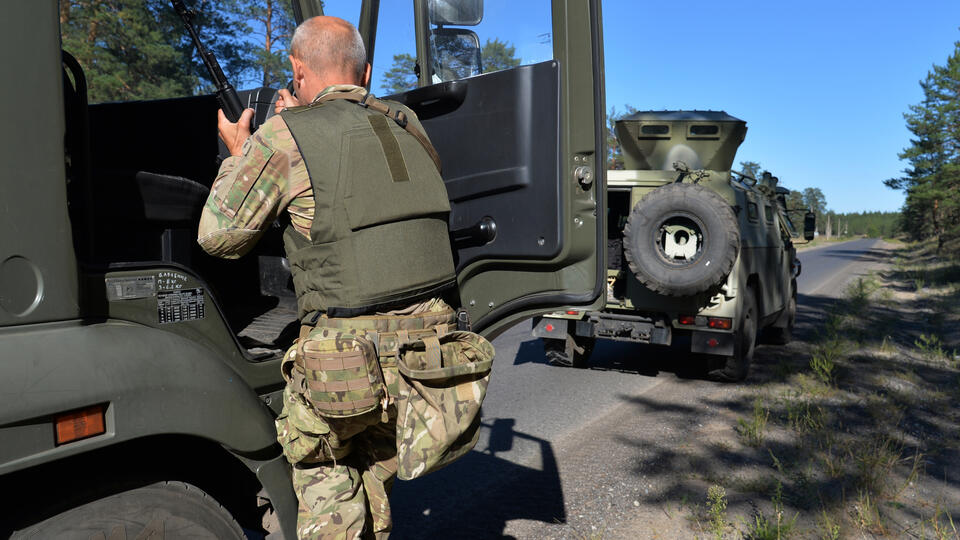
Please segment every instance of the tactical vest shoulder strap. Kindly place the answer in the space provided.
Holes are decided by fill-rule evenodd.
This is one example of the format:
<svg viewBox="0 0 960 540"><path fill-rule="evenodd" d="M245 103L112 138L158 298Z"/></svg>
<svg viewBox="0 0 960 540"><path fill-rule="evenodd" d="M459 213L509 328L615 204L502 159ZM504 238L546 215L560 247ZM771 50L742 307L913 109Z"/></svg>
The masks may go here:
<svg viewBox="0 0 960 540"><path fill-rule="evenodd" d="M440 157L433 146L424 134L409 123L406 114L400 109L393 110L385 103L376 98L371 94L355 90L353 91L336 91L325 94L316 99L311 105L338 99L344 99L358 104L363 107L371 109L384 115L393 120L401 127L416 138L430 156L439 172L442 170Z"/></svg>

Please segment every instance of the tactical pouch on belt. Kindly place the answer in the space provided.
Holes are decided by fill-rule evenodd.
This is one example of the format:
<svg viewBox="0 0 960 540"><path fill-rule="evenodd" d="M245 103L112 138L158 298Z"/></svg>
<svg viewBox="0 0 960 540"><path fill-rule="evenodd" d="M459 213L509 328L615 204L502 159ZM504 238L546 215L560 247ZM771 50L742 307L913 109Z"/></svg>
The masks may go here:
<svg viewBox="0 0 960 540"><path fill-rule="evenodd" d="M302 362L308 398L317 412L324 417L339 418L357 416L377 409L385 399L386 393L383 377L374 345L367 339L334 329L324 328L315 328L298 344L298 355Z"/></svg>
<svg viewBox="0 0 960 540"><path fill-rule="evenodd" d="M484 338L471 332L456 331L442 336L431 336L401 346L397 367L400 374L397 427L398 477L404 480L416 478L450 463L473 448L479 438L480 410L489 380L494 354L493 346Z"/></svg>

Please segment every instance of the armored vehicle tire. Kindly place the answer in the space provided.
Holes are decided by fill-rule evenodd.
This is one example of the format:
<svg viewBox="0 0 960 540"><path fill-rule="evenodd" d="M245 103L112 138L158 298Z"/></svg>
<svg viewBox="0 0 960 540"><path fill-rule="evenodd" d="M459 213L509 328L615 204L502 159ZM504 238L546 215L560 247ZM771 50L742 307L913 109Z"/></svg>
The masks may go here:
<svg viewBox="0 0 960 540"><path fill-rule="evenodd" d="M744 287L743 292L743 305L734 340L734 355L723 358L723 365L709 373L712 378L728 382L738 382L743 380L747 377L754 353L758 334L758 312L754 290L750 287Z"/></svg>
<svg viewBox="0 0 960 540"><path fill-rule="evenodd" d="M727 201L717 193L703 186L692 184L671 184L651 190L632 209L624 229L624 254L631 270L639 281L654 292L675 297L692 296L720 284L732 269L740 250L740 234L736 216Z"/></svg>
<svg viewBox="0 0 960 540"><path fill-rule="evenodd" d="M170 481L157 483L119 493L86 503L20 531L14 532L11 538L57 538L86 540L90 538L188 538L241 539L245 538L242 528L220 504L198 488L187 483Z"/></svg>
<svg viewBox="0 0 960 540"><path fill-rule="evenodd" d="M783 345L790 343L795 325L797 308L796 295L792 294L782 316L783 321L777 321L784 326L772 326L766 329L765 341L770 344Z"/></svg>
<svg viewBox="0 0 960 540"><path fill-rule="evenodd" d="M579 336L572 336L568 335L566 340L560 339L543 339L546 358L549 363L558 366L580 368L586 368L596 340L596 338Z"/></svg>

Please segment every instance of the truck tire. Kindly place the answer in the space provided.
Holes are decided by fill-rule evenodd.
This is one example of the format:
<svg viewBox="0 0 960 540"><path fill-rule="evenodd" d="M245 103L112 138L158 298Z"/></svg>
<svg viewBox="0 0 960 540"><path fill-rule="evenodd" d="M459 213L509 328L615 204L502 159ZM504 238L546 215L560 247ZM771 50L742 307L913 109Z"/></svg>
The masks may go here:
<svg viewBox="0 0 960 540"><path fill-rule="evenodd" d="M54 538L68 540L88 540L92 538L163 538L167 540L182 538L241 539L245 538L243 530L228 512L215 500L198 488L187 483L168 481L144 486L108 496L80 505L25 529L13 533L12 539L39 539Z"/></svg>
<svg viewBox="0 0 960 540"><path fill-rule="evenodd" d="M576 336L567 335L567 339L551 339L545 338L543 341L547 361L551 364L564 367L571 367L580 369L588 367L588 361L594 347L596 339L592 337Z"/></svg>
<svg viewBox="0 0 960 540"><path fill-rule="evenodd" d="M692 184L671 184L651 190L632 209L624 229L624 253L630 269L641 283L654 292L675 297L693 296L721 284L733 267L740 250L740 233L736 216L729 203L717 193L703 186Z"/></svg>
<svg viewBox="0 0 960 540"><path fill-rule="evenodd" d="M726 382L737 382L742 381L747 377L756 346L758 331L758 310L754 290L750 287L744 287L743 292L743 306L734 339L734 354L723 359L723 364L720 368L710 372L709 376L714 379Z"/></svg>

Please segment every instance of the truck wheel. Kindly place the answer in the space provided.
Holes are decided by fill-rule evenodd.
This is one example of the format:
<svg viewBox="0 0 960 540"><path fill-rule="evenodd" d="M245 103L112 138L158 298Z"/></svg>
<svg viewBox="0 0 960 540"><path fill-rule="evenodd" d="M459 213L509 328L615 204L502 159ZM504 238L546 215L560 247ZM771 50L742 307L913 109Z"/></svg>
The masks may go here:
<svg viewBox="0 0 960 540"><path fill-rule="evenodd" d="M722 368L709 372L710 376L715 379L728 382L737 382L742 381L747 377L754 353L757 340L758 328L758 311L754 292L751 287L745 287L743 291L743 306L734 340L734 355L725 358Z"/></svg>
<svg viewBox="0 0 960 540"><path fill-rule="evenodd" d="M86 540L97 538L103 539L122 538L162 538L166 540L182 538L245 539L243 531L239 525L221 505L197 487L186 483L169 481L149 485L102 498L79 506L32 526L14 533L11 538L18 539L24 538L39 539L52 538Z"/></svg>
<svg viewBox="0 0 960 540"><path fill-rule="evenodd" d="M775 326L769 327L766 331L765 341L770 344L785 345L791 342L796 319L797 306L796 295L792 293L784 312L781 317L782 321L777 321L784 326Z"/></svg>
<svg viewBox="0 0 960 540"><path fill-rule="evenodd" d="M588 364L588 360L592 352L596 339L592 337L576 336L567 335L566 339L545 339L543 340L547 361L551 364L565 367L586 368Z"/></svg>
<svg viewBox="0 0 960 540"><path fill-rule="evenodd" d="M703 186L692 184L671 184L651 190L632 209L624 230L624 254L631 270L642 284L657 293L676 297L691 296L720 285L732 269L740 249L740 233L736 217L729 203L717 193Z"/></svg>

